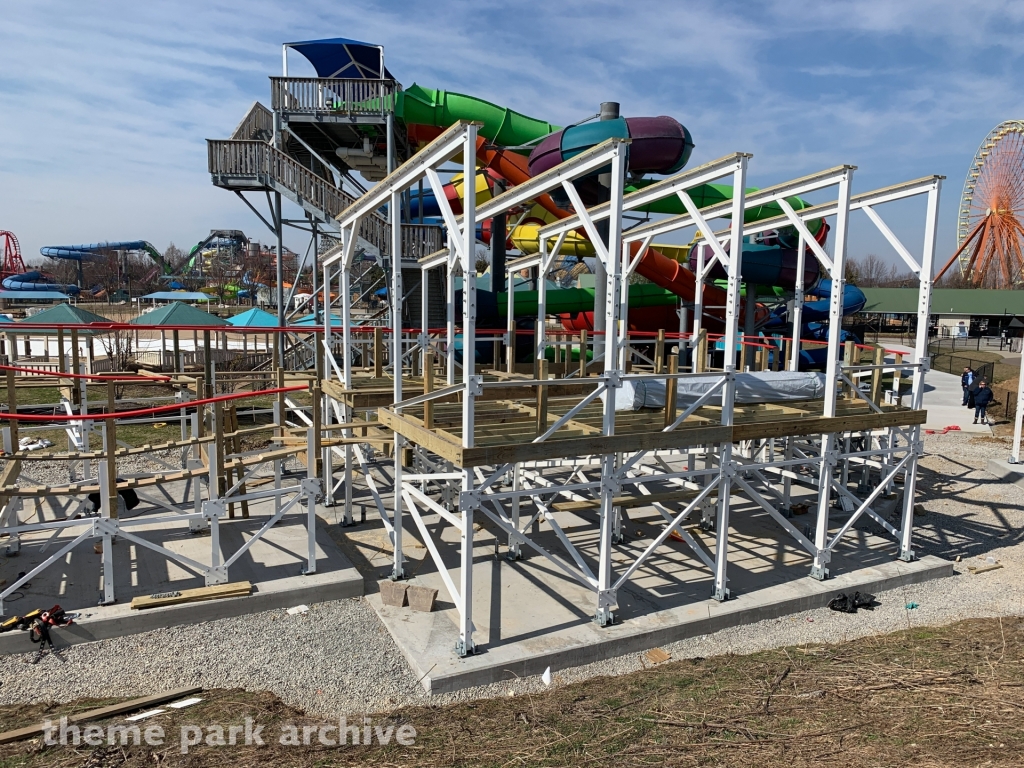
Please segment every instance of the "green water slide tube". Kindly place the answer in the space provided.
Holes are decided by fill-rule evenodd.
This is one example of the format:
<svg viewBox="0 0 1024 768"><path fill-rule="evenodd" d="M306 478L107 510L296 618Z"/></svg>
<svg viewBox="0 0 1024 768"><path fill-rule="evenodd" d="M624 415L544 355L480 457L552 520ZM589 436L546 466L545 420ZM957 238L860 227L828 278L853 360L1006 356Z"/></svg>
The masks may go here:
<svg viewBox="0 0 1024 768"><path fill-rule="evenodd" d="M546 305L546 314L559 314L585 312L592 312L595 304L595 292L593 288L568 288L570 289L547 290ZM678 297L670 291L653 284L634 284L629 286L629 305L632 308L667 305L675 305L678 301ZM516 290L514 294L514 316L536 316L538 311L538 292L534 290ZM507 293L502 292L497 294L497 306L498 314L503 317L507 314Z"/></svg>
<svg viewBox="0 0 1024 768"><path fill-rule="evenodd" d="M471 96L442 90L428 89L414 84L407 89L399 92L396 103L395 115L409 124L418 124L444 128L462 120L470 120L484 123L478 134L494 143L506 147L517 147L535 142L546 135L558 131L560 127Z"/></svg>
<svg viewBox="0 0 1024 768"><path fill-rule="evenodd" d="M397 94L395 114L409 124L418 124L445 128L461 120L471 120L484 123L479 135L501 146L518 147L534 143L549 134L559 131L561 127L514 111L475 97L442 90L425 88L415 84ZM705 184L688 191L699 208L730 200L732 196L732 186L719 184ZM674 215L685 213L685 209L678 197L674 195L639 209L644 212ZM782 215L783 211L776 202L748 209L744 214L747 223ZM640 180L625 188L627 194L652 184L656 180ZM786 199L798 211L810 206L808 202L795 196ZM813 235L820 229L821 221L817 219L807 223ZM748 188L748 193L756 192L758 188Z"/></svg>

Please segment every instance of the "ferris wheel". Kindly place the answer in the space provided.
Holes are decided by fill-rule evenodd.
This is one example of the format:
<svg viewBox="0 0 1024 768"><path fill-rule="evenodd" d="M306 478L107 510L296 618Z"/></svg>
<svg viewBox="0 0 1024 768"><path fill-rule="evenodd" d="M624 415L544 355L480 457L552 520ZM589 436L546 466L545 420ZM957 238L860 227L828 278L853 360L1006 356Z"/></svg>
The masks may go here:
<svg viewBox="0 0 1024 768"><path fill-rule="evenodd" d="M976 152L965 181L958 218L957 250L935 278L940 279L956 262L962 277L973 287L992 288L1014 288L1024 285L1024 120L1010 120L1001 123L989 133Z"/></svg>

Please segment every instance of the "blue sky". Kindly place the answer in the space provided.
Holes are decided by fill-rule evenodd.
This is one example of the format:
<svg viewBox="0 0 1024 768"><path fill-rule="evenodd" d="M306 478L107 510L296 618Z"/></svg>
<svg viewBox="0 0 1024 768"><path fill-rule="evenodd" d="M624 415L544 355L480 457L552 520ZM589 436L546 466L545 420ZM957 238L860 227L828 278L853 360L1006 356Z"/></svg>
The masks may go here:
<svg viewBox="0 0 1024 768"><path fill-rule="evenodd" d="M593 114L602 100L620 101L624 116L670 114L689 128L697 144L691 165L737 150L752 152L751 184L766 185L843 163L857 165L855 192L929 174L945 174L939 245L940 264L955 246L955 220L964 174L981 139L1001 120L1024 117L1024 91L1019 87L1024 41L1024 2L921 0L710 2L644 0L628 3L600 0L545 2L437 0L430 2L307 1L187 2L5 3L0 37L0 228L16 232L27 255L34 256L41 245L143 238L163 249L172 240L182 247L196 243L212 228L239 228L265 241L270 235L234 196L209 184L203 139L227 137L253 100L269 101L268 75L280 73L281 41L339 36L385 44L389 68L401 81L469 93L560 124ZM921 208L907 204L885 215L910 245L921 242ZM888 253L867 227L854 224L851 254ZM296 55L291 73L301 73Z"/></svg>

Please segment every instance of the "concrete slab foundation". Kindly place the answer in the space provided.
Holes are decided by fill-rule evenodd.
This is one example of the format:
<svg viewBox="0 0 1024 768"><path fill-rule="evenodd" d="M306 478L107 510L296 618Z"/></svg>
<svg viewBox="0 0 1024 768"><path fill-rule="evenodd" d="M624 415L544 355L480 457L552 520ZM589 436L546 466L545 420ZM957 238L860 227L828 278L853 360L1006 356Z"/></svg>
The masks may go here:
<svg viewBox="0 0 1024 768"><path fill-rule="evenodd" d="M102 555L94 551L94 542L86 541L68 553L64 563L55 564L35 577L20 599L4 603L7 617L59 604L66 610L83 614L71 627L56 629L51 633L56 646L87 642L155 629L362 595L363 578L330 537L323 521L317 520L317 573L303 576L307 542L304 516L285 517L229 568L230 581L250 581L254 592L248 596L134 611L130 607L132 597L205 586L203 579L176 562L121 538L114 546L116 604L97 606L102 584ZM184 524L177 528L136 528L132 532L199 562L210 562L210 535L193 535ZM48 535L23 536L19 557L2 559L0 573L9 580L43 561L60 543L47 544ZM252 517L224 521L221 525L221 550L226 555L235 551L265 523L267 511L254 504ZM24 631L0 633L0 654L19 653L35 650Z"/></svg>
<svg viewBox="0 0 1024 768"><path fill-rule="evenodd" d="M548 665L555 669L580 665L735 626L824 606L839 592L875 592L949 575L953 573L952 563L931 556L911 563L895 560L896 543L863 530L851 531L849 541L838 549L830 565L833 577L823 583L808 577L811 561L767 515L751 507L734 516L730 539L730 589L736 597L722 604L710 599L712 575L684 544L669 540L620 592L615 625L602 629L593 622L594 595L539 556L515 563L506 559L503 544L484 525L474 535L474 622L478 653L459 659L455 653L457 612L424 546L407 533L405 552L411 583L440 589L434 613L384 605L379 594L367 595L428 692L445 692L543 672ZM616 568L625 568L656 534L658 521L650 510L632 510L626 528L628 538L612 559ZM360 568L378 575L390 558L382 549L383 531L369 523L360 529L346 529L346 537L364 555L352 557ZM564 529L587 558L597 551L592 521L581 519ZM441 554L454 579L459 579L455 535L447 534ZM714 535L693 527L688 530L707 551L713 546ZM550 550L558 550L557 538L542 528L535 538ZM834 531L846 517L837 512ZM812 519L796 516L793 524Z"/></svg>

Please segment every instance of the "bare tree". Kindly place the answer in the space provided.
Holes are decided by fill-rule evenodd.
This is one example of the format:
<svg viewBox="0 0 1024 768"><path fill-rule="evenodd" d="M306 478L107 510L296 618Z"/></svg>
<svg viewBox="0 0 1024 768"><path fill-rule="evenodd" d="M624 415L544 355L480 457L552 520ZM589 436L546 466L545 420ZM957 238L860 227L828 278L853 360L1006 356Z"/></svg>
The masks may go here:
<svg viewBox="0 0 1024 768"><path fill-rule="evenodd" d="M860 287L911 287L917 285L916 279L910 271L901 271L896 264L886 262L874 254L869 254L860 259L852 258L847 259L845 272L847 281Z"/></svg>
<svg viewBox="0 0 1024 768"><path fill-rule="evenodd" d="M124 372L130 370L129 366L134 362L134 331L122 329L112 331L101 337L101 344L111 364L111 370L117 372ZM119 398L123 397L125 388L123 383L115 384L115 396Z"/></svg>

